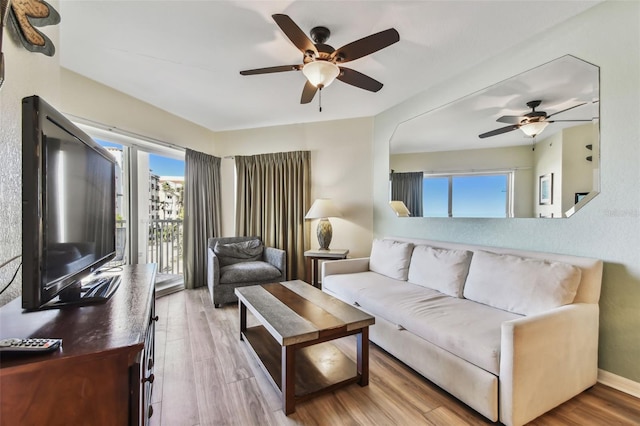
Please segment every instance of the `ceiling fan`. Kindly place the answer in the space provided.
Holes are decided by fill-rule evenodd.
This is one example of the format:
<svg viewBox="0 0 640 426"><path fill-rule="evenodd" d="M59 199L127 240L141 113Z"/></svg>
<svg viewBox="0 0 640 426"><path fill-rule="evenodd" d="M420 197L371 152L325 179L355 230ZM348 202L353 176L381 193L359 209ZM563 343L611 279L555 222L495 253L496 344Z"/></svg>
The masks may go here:
<svg viewBox="0 0 640 426"><path fill-rule="evenodd" d="M382 83L355 70L338 65L369 55L399 41L399 34L394 28L388 29L363 38L343 46L337 49L325 44L330 35L329 29L322 26L315 27L310 31L311 39L309 39L290 17L284 14L273 14L272 18L284 33L303 54L302 64L287 65L239 71L241 75L251 75L301 70L307 79L306 83L303 89L300 103L305 104L311 102L317 92L330 84L336 79L359 88L373 92L377 92L383 87Z"/></svg>
<svg viewBox="0 0 640 426"><path fill-rule="evenodd" d="M509 132L520 128L528 137L534 137L538 135L545 129L548 124L556 122L578 122L583 121L588 122L592 119L578 120L549 120L549 118L562 113L586 104L586 102L583 102L550 115L543 111L536 111L536 108L542 103L541 99L527 102L527 105L532 111L521 116L503 116L497 119L498 122L511 123L509 126L504 127L487 132L479 135L480 138L486 138Z"/></svg>

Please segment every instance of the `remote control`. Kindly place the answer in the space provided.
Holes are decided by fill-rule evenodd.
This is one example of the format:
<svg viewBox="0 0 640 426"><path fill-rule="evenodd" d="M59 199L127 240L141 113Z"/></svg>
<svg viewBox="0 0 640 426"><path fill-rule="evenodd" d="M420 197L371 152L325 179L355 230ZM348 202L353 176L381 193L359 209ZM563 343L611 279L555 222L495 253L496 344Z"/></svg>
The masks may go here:
<svg viewBox="0 0 640 426"><path fill-rule="evenodd" d="M62 339L52 338L30 338L26 339L14 338L0 339L0 353L33 353L50 352L56 350L62 346Z"/></svg>

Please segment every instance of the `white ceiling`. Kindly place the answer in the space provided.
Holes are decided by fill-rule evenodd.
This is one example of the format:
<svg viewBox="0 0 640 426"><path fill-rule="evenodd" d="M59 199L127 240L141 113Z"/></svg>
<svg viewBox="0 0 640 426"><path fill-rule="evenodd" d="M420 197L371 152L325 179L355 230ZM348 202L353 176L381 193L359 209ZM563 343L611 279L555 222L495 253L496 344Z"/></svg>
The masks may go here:
<svg viewBox="0 0 640 426"><path fill-rule="evenodd" d="M434 85L534 36L595 5L600 1L332 1L138 1L66 0L60 2L60 64L68 69L214 131L218 131L370 116L380 113L427 88L425 82ZM337 81L322 91L322 112L318 112L318 95L310 104L300 105L299 100L305 80L301 72L296 71L263 75L241 76L239 70L302 63L302 54L282 33L270 16L277 13L288 14L306 34L313 26L324 25L332 31L327 43L336 48L371 34L393 27L401 34L399 42L369 56L350 62L348 66L385 84L381 91L373 93Z"/></svg>

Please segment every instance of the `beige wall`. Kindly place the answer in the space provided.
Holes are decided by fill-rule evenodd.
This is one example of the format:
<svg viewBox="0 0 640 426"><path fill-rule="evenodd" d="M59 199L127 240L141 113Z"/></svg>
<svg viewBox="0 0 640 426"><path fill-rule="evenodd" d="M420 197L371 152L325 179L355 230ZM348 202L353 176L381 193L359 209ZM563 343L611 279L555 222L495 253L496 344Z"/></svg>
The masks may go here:
<svg viewBox="0 0 640 426"><path fill-rule="evenodd" d="M583 125L574 127L563 130L563 165L562 205L565 212L575 204L575 193L594 191L594 178L595 172L598 168L598 157L599 159L598 143L594 129L594 125L590 123ZM585 148L587 144L592 144L592 149ZM589 156L592 156L592 162L585 159ZM595 187L598 190L597 184Z"/></svg>
<svg viewBox="0 0 640 426"><path fill-rule="evenodd" d="M264 153L303 150L311 151L311 200L318 198L331 198L343 214L342 218L330 218L333 229L332 248L348 248L352 257L368 255L370 250L373 221L371 206L373 202L371 186L372 159L371 144L373 122L371 118L356 119L291 125L238 131L220 132L216 134L216 154L224 157L236 155L251 155ZM224 158L222 167L223 195L223 235L234 235L235 228L233 207L234 189L229 183L234 181L234 161L229 158ZM310 226L310 248L318 248L315 232L316 221L311 221Z"/></svg>
<svg viewBox="0 0 640 426"><path fill-rule="evenodd" d="M52 57L26 50L11 31L4 27L2 48L5 59L5 80L0 89L0 156L2 163L0 170L0 198L2 205L0 212L0 264L22 253L22 183L21 102L22 98L36 94L40 96L54 107L59 107L60 94L59 81L59 57L57 53ZM21 271L11 287L0 296L0 306L18 296L21 291ZM8 283L20 262L19 258L0 269L0 284ZM59 26L48 26L40 30L52 40L55 47L59 50ZM48 2L58 11L58 0Z"/></svg>
<svg viewBox="0 0 640 426"><path fill-rule="evenodd" d="M397 235L590 256L603 259L605 263L601 300L599 365L602 369L636 382L640 382L640 241L640 170L638 166L640 157L640 48L640 2L604 2L535 38L450 79L445 83L430 87L413 98L375 117L373 146L374 224L374 236ZM389 156L387 143L398 123L569 53L599 66L601 86L601 192L583 209L568 219L547 220L533 219L397 219L387 205Z"/></svg>

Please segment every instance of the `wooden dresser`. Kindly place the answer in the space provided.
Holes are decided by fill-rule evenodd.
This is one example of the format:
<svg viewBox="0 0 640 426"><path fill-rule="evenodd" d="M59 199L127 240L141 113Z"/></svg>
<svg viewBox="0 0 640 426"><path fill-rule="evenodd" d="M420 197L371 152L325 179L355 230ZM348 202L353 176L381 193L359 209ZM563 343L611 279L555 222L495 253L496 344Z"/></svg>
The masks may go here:
<svg viewBox="0 0 640 426"><path fill-rule="evenodd" d="M27 313L22 311L20 297L0 309L0 338L17 337L54 337L63 339L63 349L53 353L18 357L3 356L0 360L0 421L2 425L146 425L153 412L151 408L151 394L153 379L155 316L155 284L156 264L124 265L121 284L110 300L102 304L47 310Z"/></svg>

